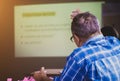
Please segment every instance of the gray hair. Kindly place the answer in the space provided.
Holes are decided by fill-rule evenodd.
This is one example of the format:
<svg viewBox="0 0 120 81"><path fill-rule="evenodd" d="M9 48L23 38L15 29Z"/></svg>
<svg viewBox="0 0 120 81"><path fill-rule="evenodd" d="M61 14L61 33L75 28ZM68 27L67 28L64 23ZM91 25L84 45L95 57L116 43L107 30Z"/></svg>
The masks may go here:
<svg viewBox="0 0 120 81"><path fill-rule="evenodd" d="M71 29L72 33L78 36L78 37L82 37L83 38L88 37L93 34L100 31L99 23L96 17L92 14L88 12L84 12L86 13L81 13L74 17L72 22L71 25Z"/></svg>

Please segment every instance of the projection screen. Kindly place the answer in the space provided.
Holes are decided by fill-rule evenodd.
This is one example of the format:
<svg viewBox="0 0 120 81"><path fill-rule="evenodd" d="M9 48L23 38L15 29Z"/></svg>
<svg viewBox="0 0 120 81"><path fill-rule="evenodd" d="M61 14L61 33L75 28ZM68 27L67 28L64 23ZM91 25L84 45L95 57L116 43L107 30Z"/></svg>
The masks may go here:
<svg viewBox="0 0 120 81"><path fill-rule="evenodd" d="M47 4L41 4L23 5L16 5L14 8L14 23L15 49L15 57L64 57L69 55L76 47L76 45L72 42L70 41L71 33L71 22L70 15L72 11L79 8L80 10L84 12L88 11L92 13L96 16L101 23L101 14L102 4L103 2L75 2L73 3L65 3Z"/></svg>

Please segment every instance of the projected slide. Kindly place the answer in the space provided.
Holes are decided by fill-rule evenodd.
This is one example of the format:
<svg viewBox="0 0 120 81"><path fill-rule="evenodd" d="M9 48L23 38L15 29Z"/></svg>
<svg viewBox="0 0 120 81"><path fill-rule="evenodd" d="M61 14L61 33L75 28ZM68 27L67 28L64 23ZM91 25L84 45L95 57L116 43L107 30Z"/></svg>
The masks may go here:
<svg viewBox="0 0 120 81"><path fill-rule="evenodd" d="M71 33L71 22L70 15L72 11L80 7L81 11L88 11L92 13L98 17L99 21L101 21L101 6L102 2L84 2L80 3L76 2L78 3L68 3L50 4L46 4L28 5L23 5L15 6L14 9L14 19L15 33L15 57L59 57L68 56L73 50L77 46L72 42L70 41Z"/></svg>

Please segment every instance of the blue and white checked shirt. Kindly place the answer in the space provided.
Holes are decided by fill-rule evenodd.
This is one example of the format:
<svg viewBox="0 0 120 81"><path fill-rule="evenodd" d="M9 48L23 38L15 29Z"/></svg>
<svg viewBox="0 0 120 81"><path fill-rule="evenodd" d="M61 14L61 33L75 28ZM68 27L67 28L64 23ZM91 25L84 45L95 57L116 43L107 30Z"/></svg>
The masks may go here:
<svg viewBox="0 0 120 81"><path fill-rule="evenodd" d="M120 81L120 41L117 39L113 37L104 37L103 35L99 35L99 36L91 38L87 42L83 44L83 46L77 48L71 53L69 57L67 57L67 61L66 65L63 70L63 71L60 76L54 78L54 81Z"/></svg>

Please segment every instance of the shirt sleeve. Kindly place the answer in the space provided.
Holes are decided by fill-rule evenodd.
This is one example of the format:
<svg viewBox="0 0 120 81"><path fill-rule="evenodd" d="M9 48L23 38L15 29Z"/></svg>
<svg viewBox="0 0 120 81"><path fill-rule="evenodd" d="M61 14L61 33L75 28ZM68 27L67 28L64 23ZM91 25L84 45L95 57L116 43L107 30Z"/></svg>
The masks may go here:
<svg viewBox="0 0 120 81"><path fill-rule="evenodd" d="M81 73L82 69L73 57L69 57L69 59L68 59L65 67L64 67L63 71L60 76L56 77L54 77L54 81L82 81L84 76L84 71L82 72ZM82 75L82 73L83 73L83 74Z"/></svg>

